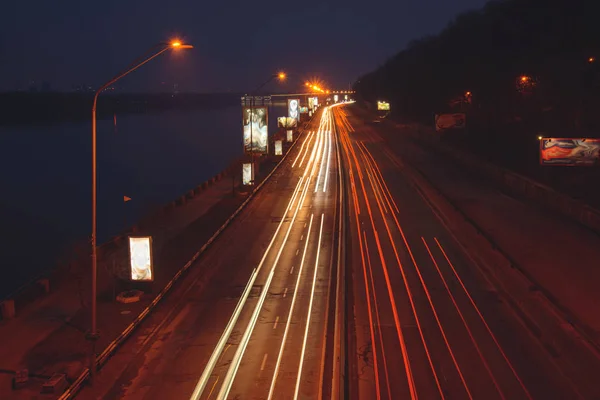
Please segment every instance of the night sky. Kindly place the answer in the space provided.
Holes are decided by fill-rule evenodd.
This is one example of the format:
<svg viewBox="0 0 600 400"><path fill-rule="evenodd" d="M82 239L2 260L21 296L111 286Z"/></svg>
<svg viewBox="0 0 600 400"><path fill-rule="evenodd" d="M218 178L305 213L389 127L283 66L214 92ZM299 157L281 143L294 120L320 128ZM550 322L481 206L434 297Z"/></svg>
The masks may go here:
<svg viewBox="0 0 600 400"><path fill-rule="evenodd" d="M361 74L368 72L405 47L410 40L441 31L459 12L482 7L487 0L297 1L289 2L272 0L250 1L209 0L203 1L111 0L96 1L83 0L10 0L3 3L0 14L0 91L26 89L33 80L38 85L45 80L55 90L71 90L74 85L99 85L127 65L154 44L176 36L194 45L195 49L162 56L122 81L117 88L123 91L172 91L176 82L180 91L222 92L229 91L245 91L257 86L276 70L283 69L291 75L286 90L307 79L317 77L326 82L329 88L345 89Z"/></svg>

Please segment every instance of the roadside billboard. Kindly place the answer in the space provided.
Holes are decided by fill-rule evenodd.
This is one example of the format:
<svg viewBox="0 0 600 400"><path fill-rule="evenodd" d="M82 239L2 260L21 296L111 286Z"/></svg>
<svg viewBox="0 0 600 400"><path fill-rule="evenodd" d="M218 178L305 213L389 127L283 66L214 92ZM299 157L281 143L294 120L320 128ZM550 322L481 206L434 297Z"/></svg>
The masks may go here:
<svg viewBox="0 0 600 400"><path fill-rule="evenodd" d="M283 128L292 128L297 126L297 120L289 117L278 117L277 121L278 123L278 127Z"/></svg>
<svg viewBox="0 0 600 400"><path fill-rule="evenodd" d="M314 103L315 98L313 97L309 97L308 100L308 108L311 110L313 110L315 106L315 101Z"/></svg>
<svg viewBox="0 0 600 400"><path fill-rule="evenodd" d="M268 149L268 112L267 107L251 107L243 106L243 127L244 149L246 153L254 152L255 153L266 154Z"/></svg>
<svg viewBox="0 0 600 400"><path fill-rule="evenodd" d="M282 155L282 142L281 140L277 140L276 142L275 140L275 155L277 156Z"/></svg>
<svg viewBox="0 0 600 400"><path fill-rule="evenodd" d="M254 181L252 164L250 163L243 163L242 168L242 184L245 185L251 185Z"/></svg>
<svg viewBox="0 0 600 400"><path fill-rule="evenodd" d="M293 140L293 130L287 130L287 142L292 142Z"/></svg>
<svg viewBox="0 0 600 400"><path fill-rule="evenodd" d="M542 138L540 141L540 165L567 166L592 166L600 164L600 138Z"/></svg>
<svg viewBox="0 0 600 400"><path fill-rule="evenodd" d="M338 98L339 98L337 94L333 96L334 102L337 103L338 102Z"/></svg>
<svg viewBox="0 0 600 400"><path fill-rule="evenodd" d="M300 107L300 112L301 114L308 113L308 107Z"/></svg>
<svg viewBox="0 0 600 400"><path fill-rule="evenodd" d="M390 105L388 102L378 101L377 104L377 110L382 111L389 111L390 109Z"/></svg>
<svg viewBox="0 0 600 400"><path fill-rule="evenodd" d="M466 119L466 115L463 113L456 113L454 114L445 114L435 115L435 125L438 132L449 129L461 129L465 128Z"/></svg>
<svg viewBox="0 0 600 400"><path fill-rule="evenodd" d="M299 118L299 113L300 103L299 99L288 99L288 117L296 120L296 122Z"/></svg>
<svg viewBox="0 0 600 400"><path fill-rule="evenodd" d="M154 276L153 271L152 244L151 237L147 236L145 237L129 237L130 268L131 274L131 280L136 281L152 281Z"/></svg>

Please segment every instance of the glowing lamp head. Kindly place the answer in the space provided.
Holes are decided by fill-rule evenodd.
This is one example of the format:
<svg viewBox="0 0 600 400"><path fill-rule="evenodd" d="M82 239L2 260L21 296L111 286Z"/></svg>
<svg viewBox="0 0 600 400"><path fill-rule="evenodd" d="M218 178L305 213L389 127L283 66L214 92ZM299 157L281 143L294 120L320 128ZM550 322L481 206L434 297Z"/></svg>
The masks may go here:
<svg viewBox="0 0 600 400"><path fill-rule="evenodd" d="M176 40L176 41L171 42L171 47L172 47L176 48L181 47L182 43L181 42Z"/></svg>
<svg viewBox="0 0 600 400"><path fill-rule="evenodd" d="M283 72L279 72L277 76L279 80L285 80L286 78L286 74Z"/></svg>
<svg viewBox="0 0 600 400"><path fill-rule="evenodd" d="M589 63L593 63L595 61L595 57L589 57L588 60Z"/></svg>
<svg viewBox="0 0 600 400"><path fill-rule="evenodd" d="M530 79L529 78L528 76L521 76L520 80L522 81L520 82L526 82Z"/></svg>

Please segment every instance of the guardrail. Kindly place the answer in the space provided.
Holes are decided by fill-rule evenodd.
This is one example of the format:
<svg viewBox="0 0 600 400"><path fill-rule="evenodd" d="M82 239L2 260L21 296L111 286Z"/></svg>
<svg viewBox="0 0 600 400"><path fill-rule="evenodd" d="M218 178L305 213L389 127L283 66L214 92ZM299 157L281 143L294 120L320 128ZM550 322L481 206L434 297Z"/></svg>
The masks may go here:
<svg viewBox="0 0 600 400"><path fill-rule="evenodd" d="M289 148L278 163L259 185L253 190L242 204L238 208L213 235L174 276L154 299L127 327L117 338L113 340L97 358L96 363L98 371L114 353L118 348L122 344L127 340L132 333L142 322L165 296L179 279L206 250L226 228L241 212L260 190L264 185L279 168L295 146L302 134L306 124L298 137ZM89 379L90 373L89 368L85 368L79 376L59 398L58 400L70 400L80 391L84 383Z"/></svg>
<svg viewBox="0 0 600 400"><path fill-rule="evenodd" d="M467 167L480 172L496 181L514 193L529 199L552 210L557 211L587 227L600 235L600 211L582 202L522 175L485 161L473 155L449 145L438 139L440 134L427 132L421 128L409 130L417 141L426 142Z"/></svg>

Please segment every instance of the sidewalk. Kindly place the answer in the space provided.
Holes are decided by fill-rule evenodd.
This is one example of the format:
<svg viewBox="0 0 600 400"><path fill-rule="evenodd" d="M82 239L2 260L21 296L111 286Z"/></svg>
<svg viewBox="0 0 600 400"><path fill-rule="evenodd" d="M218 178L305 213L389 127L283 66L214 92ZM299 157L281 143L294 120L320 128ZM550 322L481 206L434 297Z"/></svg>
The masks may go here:
<svg viewBox="0 0 600 400"><path fill-rule="evenodd" d="M89 314L86 307L89 302L91 281L89 262L80 265L52 288L50 294L18 311L17 318L0 322L0 398L28 399L39 395L42 383L54 373L66 373L69 379L76 378L87 363L89 345L84 336L89 327ZM151 294L143 297L139 303L123 304L113 301L115 290L111 273L108 268L113 260L123 258L127 253L127 243L124 239L104 252L98 262L98 327L100 338L97 343L97 351L101 352L140 312L177 272L239 206L247 196L232 195L232 176L225 176L182 204L140 222L140 233L153 235L155 276ZM30 374L40 378L31 378L27 388L16 391L11 390L12 371L27 367Z"/></svg>
<svg viewBox="0 0 600 400"><path fill-rule="evenodd" d="M394 131L404 134L394 139L388 135L388 141L394 151L420 170L435 186L467 215L505 252L542 287L552 294L554 301L564 307L590 330L595 341L600 343L600 315L597 311L600 300L600 269L598 265L600 258L600 237L579 224L527 202L508 196L488 181L456 165L433 151L426 151L409 137L415 134L414 127L404 126ZM434 134L421 128L420 134Z"/></svg>

